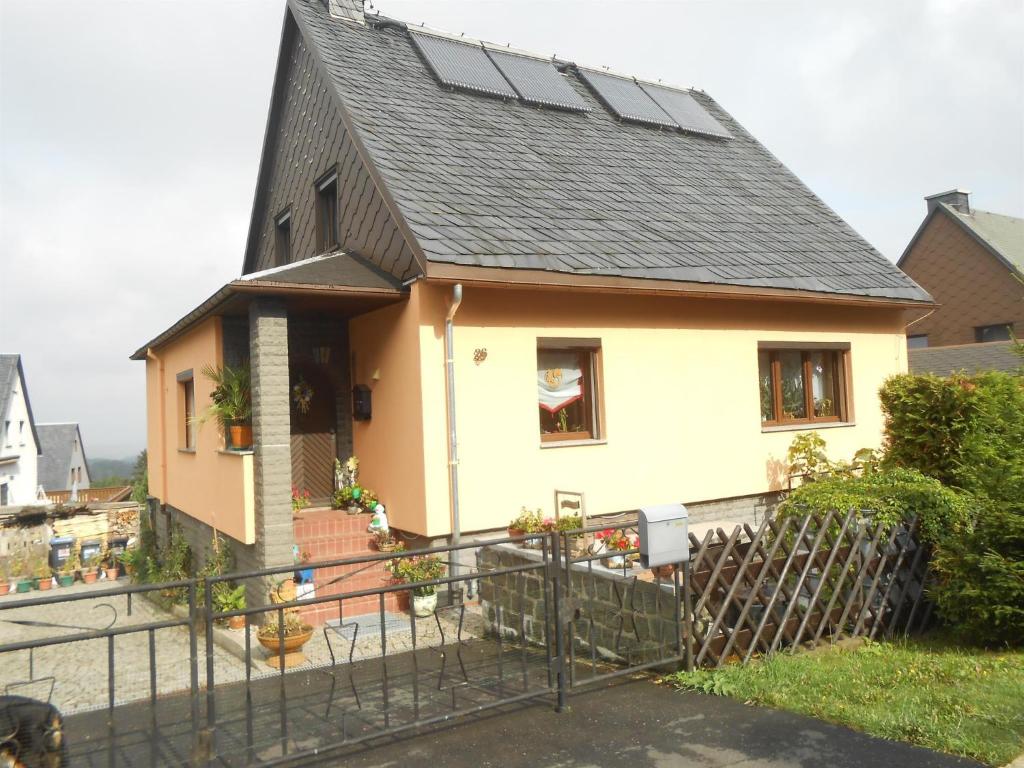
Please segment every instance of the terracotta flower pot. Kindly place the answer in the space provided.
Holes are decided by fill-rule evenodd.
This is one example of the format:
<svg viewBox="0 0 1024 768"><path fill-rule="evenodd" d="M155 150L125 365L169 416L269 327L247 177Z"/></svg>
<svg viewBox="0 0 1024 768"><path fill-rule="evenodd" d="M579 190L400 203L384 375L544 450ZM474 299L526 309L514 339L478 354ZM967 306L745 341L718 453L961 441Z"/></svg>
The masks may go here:
<svg viewBox="0 0 1024 768"><path fill-rule="evenodd" d="M240 449L247 449L252 447L253 439L252 425L231 425L230 429L231 443L233 448Z"/></svg>
<svg viewBox="0 0 1024 768"><path fill-rule="evenodd" d="M284 637L284 650L286 654L295 652L302 648L305 644L312 637L313 629L311 625L304 625L306 628L303 632ZM267 635L259 634L257 636L260 643L274 655L278 655L280 651L280 639L277 633Z"/></svg>
<svg viewBox="0 0 1024 768"><path fill-rule="evenodd" d="M51 577L45 577L37 579L36 588L40 591L46 591L52 588L52 582Z"/></svg>
<svg viewBox="0 0 1024 768"><path fill-rule="evenodd" d="M96 570L88 570L86 571L82 571L82 579L84 583L89 584L95 583L98 577L98 574Z"/></svg>
<svg viewBox="0 0 1024 768"><path fill-rule="evenodd" d="M6 581L0 581L0 597L8 594L10 590L10 583Z"/></svg>
<svg viewBox="0 0 1024 768"><path fill-rule="evenodd" d="M525 531L517 528L509 527L508 530L508 535L511 537L520 537L525 535Z"/></svg>
<svg viewBox="0 0 1024 768"><path fill-rule="evenodd" d="M111 568L104 568L107 581L113 581L118 579L119 574L119 570L116 566Z"/></svg>
<svg viewBox="0 0 1024 768"><path fill-rule="evenodd" d="M675 569L675 565L664 565L649 569L656 579L667 580L672 579Z"/></svg>
<svg viewBox="0 0 1024 768"><path fill-rule="evenodd" d="M246 624L246 616L242 615L234 616L228 618L228 627L233 630L240 630L245 628Z"/></svg>
<svg viewBox="0 0 1024 768"><path fill-rule="evenodd" d="M397 597L397 604L400 611L405 611L409 610L411 601L411 594L409 590L404 590L396 593Z"/></svg>

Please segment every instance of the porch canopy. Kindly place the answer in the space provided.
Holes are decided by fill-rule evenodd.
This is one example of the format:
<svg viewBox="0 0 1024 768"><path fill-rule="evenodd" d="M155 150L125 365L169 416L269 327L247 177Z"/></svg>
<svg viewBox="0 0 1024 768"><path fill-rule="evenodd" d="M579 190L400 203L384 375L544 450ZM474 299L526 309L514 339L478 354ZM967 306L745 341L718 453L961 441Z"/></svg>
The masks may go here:
<svg viewBox="0 0 1024 768"><path fill-rule="evenodd" d="M383 306L405 300L409 292L397 279L356 254L338 252L248 274L224 285L205 301L131 355L132 360L144 360L148 350L157 348L190 329L210 316L246 315L251 299L261 296L276 296L284 299L290 312L316 313L341 317L352 317Z"/></svg>

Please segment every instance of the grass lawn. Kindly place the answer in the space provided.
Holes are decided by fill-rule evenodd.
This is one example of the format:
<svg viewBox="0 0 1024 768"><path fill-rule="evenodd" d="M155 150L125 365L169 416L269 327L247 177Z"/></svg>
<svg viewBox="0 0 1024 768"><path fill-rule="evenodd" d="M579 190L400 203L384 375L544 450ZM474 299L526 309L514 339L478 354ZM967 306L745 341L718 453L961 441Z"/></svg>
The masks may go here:
<svg viewBox="0 0 1024 768"><path fill-rule="evenodd" d="M996 652L958 647L941 637L922 640L826 648L799 654L780 653L767 660L754 661L745 667L734 665L718 670L701 670L672 676L669 680L681 688L734 697L752 704L769 706L805 714L885 738L907 742L953 754L966 756L996 766L1007 764L1024 750L1024 650Z"/></svg>

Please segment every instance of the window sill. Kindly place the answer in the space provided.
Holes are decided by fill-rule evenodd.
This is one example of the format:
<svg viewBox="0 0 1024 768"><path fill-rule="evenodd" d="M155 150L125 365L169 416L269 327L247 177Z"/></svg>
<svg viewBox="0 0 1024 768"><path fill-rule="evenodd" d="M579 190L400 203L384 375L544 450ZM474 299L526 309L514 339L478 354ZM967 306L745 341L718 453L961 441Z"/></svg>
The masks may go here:
<svg viewBox="0 0 1024 768"><path fill-rule="evenodd" d="M856 422L823 422L813 423L787 424L760 428L762 433L801 431L809 431L823 429L850 427L856 426Z"/></svg>
<svg viewBox="0 0 1024 768"><path fill-rule="evenodd" d="M222 449L218 449L218 453L222 454L231 455L241 456L250 455L254 455L255 451L252 449L242 449L224 448Z"/></svg>
<svg viewBox="0 0 1024 768"><path fill-rule="evenodd" d="M179 448L176 450L180 453L196 455L196 449L192 448Z"/></svg>
<svg viewBox="0 0 1024 768"><path fill-rule="evenodd" d="M607 445L607 439L584 439L580 440L572 440L540 442L540 449L549 449L567 447L592 446L595 445Z"/></svg>

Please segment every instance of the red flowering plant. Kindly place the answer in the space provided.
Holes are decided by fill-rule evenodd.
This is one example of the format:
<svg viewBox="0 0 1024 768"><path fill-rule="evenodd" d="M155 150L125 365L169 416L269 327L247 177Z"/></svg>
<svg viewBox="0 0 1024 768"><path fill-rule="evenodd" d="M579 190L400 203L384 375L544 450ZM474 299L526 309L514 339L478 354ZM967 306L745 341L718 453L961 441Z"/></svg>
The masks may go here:
<svg viewBox="0 0 1024 768"><path fill-rule="evenodd" d="M295 513L311 505L311 492L307 489L300 490L298 486L292 484L292 508Z"/></svg>
<svg viewBox="0 0 1024 768"><path fill-rule="evenodd" d="M623 530L610 528L599 532L595 535L597 540L604 543L606 550L623 552L632 549L637 549L639 545L638 537L630 537Z"/></svg>

